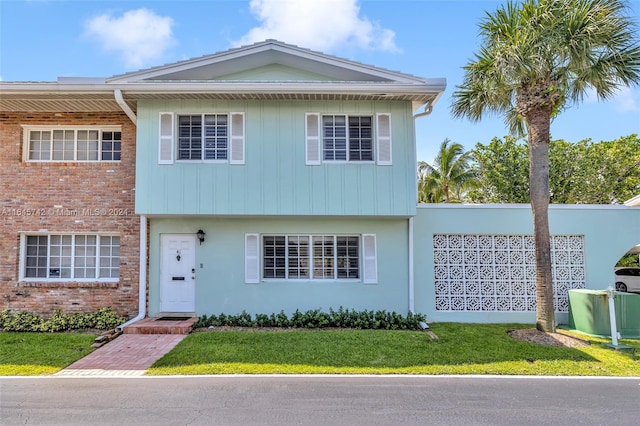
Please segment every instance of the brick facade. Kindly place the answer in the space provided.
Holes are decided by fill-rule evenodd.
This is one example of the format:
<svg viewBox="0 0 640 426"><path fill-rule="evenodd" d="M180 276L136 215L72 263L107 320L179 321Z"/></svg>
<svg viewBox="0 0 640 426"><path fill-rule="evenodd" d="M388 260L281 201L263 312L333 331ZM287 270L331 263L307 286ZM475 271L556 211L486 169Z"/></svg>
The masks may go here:
<svg viewBox="0 0 640 426"><path fill-rule="evenodd" d="M50 315L57 307L66 312L90 312L109 305L121 315L129 318L137 315L139 268L139 235L140 219L134 212L135 166L135 148L136 128L124 113L14 113L0 112L0 295L3 309L34 312L43 315ZM91 282L19 282L20 233L45 231L52 233L117 233L120 237L120 277L117 283ZM120 125L122 130L122 159L118 162L28 162L23 159L23 130L21 125L54 125L67 126L90 125Z"/></svg>

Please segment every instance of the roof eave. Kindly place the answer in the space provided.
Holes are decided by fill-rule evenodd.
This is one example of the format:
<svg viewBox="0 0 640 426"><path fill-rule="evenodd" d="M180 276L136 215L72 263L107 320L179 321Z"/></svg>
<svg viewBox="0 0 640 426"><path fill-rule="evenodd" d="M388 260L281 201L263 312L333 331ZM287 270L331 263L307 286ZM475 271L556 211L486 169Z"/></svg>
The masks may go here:
<svg viewBox="0 0 640 426"><path fill-rule="evenodd" d="M423 84L407 83L353 82L316 82L312 81L270 82L218 81L196 82L158 82L89 84L31 83L0 83L0 92L4 94L71 93L103 93L118 90L129 93L174 93L178 92L187 93L265 92L279 93L340 93L351 92L375 94L384 93L406 93L442 92L446 87L446 79L427 79Z"/></svg>

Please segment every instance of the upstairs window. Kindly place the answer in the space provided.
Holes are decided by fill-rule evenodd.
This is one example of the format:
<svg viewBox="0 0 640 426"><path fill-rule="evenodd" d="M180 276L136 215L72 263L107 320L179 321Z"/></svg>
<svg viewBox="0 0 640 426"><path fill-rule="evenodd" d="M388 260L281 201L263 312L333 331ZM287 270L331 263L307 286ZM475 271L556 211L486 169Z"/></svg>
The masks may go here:
<svg viewBox="0 0 640 426"><path fill-rule="evenodd" d="M380 113L373 116L349 115L323 115L316 113L307 113L305 123L306 153L306 165L319 165L325 162L375 162L379 165L391 165L391 127L390 114L386 113Z"/></svg>
<svg viewBox="0 0 640 426"><path fill-rule="evenodd" d="M26 159L30 161L59 162L121 161L122 137L120 128L111 127L99 128L95 127L87 128L66 128L38 126L28 126L24 127L25 139Z"/></svg>
<svg viewBox="0 0 640 426"><path fill-rule="evenodd" d="M323 147L323 157L324 161L373 161L373 151L372 118L367 116L322 115Z"/></svg>
<svg viewBox="0 0 640 426"><path fill-rule="evenodd" d="M182 115L178 116L178 160L228 160L228 116L225 114L204 114L202 115Z"/></svg>
<svg viewBox="0 0 640 426"><path fill-rule="evenodd" d="M176 114L172 112L160 112L159 117L158 164L174 164L174 159L178 161L219 162L225 162L231 164L244 164L244 153L245 145L244 113L237 113L219 114L215 113L197 114Z"/></svg>

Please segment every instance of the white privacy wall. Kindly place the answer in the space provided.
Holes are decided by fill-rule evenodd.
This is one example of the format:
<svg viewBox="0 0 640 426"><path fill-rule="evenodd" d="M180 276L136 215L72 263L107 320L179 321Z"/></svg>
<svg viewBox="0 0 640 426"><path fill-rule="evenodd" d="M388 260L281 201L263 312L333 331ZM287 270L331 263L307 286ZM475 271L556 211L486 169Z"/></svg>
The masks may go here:
<svg viewBox="0 0 640 426"><path fill-rule="evenodd" d="M429 321L484 322L535 322L535 260L531 210L529 205L443 205L420 205L414 222L415 275L415 297L416 311L427 315ZM568 308L568 290L575 288L605 288L612 283L613 266L626 251L640 242L640 209L621 206L550 206L551 251L553 268L556 319L558 323L566 323Z"/></svg>
<svg viewBox="0 0 640 426"><path fill-rule="evenodd" d="M435 307L437 311L454 312L460 311L471 312L536 312L535 279L535 257L533 236L527 235L437 234L433 235L434 260ZM568 312L568 289L585 288L584 236L572 235L570 236L552 236L551 247L556 311Z"/></svg>

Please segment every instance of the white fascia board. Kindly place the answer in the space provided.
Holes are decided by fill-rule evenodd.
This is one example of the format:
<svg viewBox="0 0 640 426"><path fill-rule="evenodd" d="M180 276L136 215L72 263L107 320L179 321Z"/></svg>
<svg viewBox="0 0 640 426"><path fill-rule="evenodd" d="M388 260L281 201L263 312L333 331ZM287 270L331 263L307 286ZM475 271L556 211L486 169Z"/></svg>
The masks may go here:
<svg viewBox="0 0 640 426"><path fill-rule="evenodd" d="M640 206L640 195L638 195L624 202L625 205L628 206Z"/></svg>
<svg viewBox="0 0 640 426"><path fill-rule="evenodd" d="M417 84L424 83L428 80L416 76L373 66L349 60L272 40L259 43L191 59L138 71L117 75L107 79L107 83L115 83L134 82L151 79L192 69L248 57L252 55L268 51L276 51L287 55L357 72L402 83Z"/></svg>
<svg viewBox="0 0 640 426"><path fill-rule="evenodd" d="M95 93L112 92L116 87L111 87L103 83L101 84L61 84L56 82L38 83L25 82L13 83L0 83L0 90L3 94L22 93L74 93L78 92Z"/></svg>
<svg viewBox="0 0 640 426"><path fill-rule="evenodd" d="M174 92L195 93L213 93L217 92L224 93L332 93L338 94L345 93L353 93L378 95L385 94L403 94L440 93L445 89L445 84L421 84L334 82L277 82L235 82L214 81L203 83L180 82L182 83L156 82L133 83L111 86L129 93L170 93Z"/></svg>
<svg viewBox="0 0 640 426"><path fill-rule="evenodd" d="M49 83L0 83L0 92L7 94L36 94L67 93L71 94L86 93L112 93L115 89L132 95L139 94L205 93L238 94L249 94L254 93L271 94L347 94L381 96L387 95L391 97L397 96L428 95L437 96L443 92L446 86L446 79L432 79L423 84L335 82L233 82L215 81L203 83L199 82L151 82L120 84L71 84Z"/></svg>
<svg viewBox="0 0 640 426"><path fill-rule="evenodd" d="M260 45L254 45L237 48L172 63L137 71L116 75L107 79L107 82L114 83L132 81L138 81L146 79L151 79L155 77L191 69L195 67L201 67L246 56L252 53L257 53L271 49L271 45L266 43L260 43Z"/></svg>

